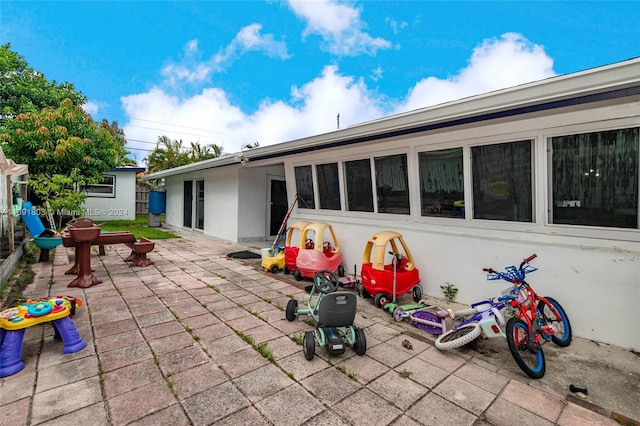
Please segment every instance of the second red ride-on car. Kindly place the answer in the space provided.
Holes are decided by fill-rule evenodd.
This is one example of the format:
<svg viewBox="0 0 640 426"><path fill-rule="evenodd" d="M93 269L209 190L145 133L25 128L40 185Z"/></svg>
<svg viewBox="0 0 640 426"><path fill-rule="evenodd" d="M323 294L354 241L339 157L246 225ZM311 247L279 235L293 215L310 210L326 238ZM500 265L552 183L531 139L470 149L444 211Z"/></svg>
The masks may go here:
<svg viewBox="0 0 640 426"><path fill-rule="evenodd" d="M285 264L284 269L284 274L294 273L297 269L297 257L300 249L298 244L302 232L310 222L300 221L291 225L287 231L285 242L284 251Z"/></svg>
<svg viewBox="0 0 640 426"><path fill-rule="evenodd" d="M343 254L339 250L338 241L331 225L323 222L313 222L306 226L300 235L299 250L296 260L296 265L297 269L294 272L295 279L299 281L305 278L313 279L317 272L325 270L336 273L341 277L344 277Z"/></svg>
<svg viewBox="0 0 640 426"><path fill-rule="evenodd" d="M415 266L412 256L401 234L394 231L383 231L375 234L369 239L364 250L361 277L362 285L365 294L374 298L374 302L377 307L382 307L387 303L395 300L395 296L404 294L411 291L413 299L416 303L422 299L422 290L420 283L419 271ZM385 262L387 255L392 259L386 264Z"/></svg>

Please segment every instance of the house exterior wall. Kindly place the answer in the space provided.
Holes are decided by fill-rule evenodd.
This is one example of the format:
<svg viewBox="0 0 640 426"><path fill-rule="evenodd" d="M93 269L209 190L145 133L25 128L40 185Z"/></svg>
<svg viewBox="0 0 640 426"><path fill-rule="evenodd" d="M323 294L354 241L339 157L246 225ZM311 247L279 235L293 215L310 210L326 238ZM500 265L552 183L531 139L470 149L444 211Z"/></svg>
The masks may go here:
<svg viewBox="0 0 640 426"><path fill-rule="evenodd" d="M176 229L188 229L199 230L183 226L184 210L184 181L189 180L204 180L205 196L204 221L204 233L226 241L238 242L238 206L239 168L233 167L210 169L165 178L166 200L167 204L165 216L165 224Z"/></svg>
<svg viewBox="0 0 640 426"><path fill-rule="evenodd" d="M104 174L115 176L115 197L100 197L88 196L85 201L84 205L86 209L85 217L89 217L95 221L114 220L135 220L135 215L136 207L135 202L136 188L136 173L131 171L112 171Z"/></svg>
<svg viewBox="0 0 640 426"><path fill-rule="evenodd" d="M241 167L239 171L239 197L238 222L240 225L238 231L238 242L246 242L263 240L269 236L269 226L268 222L269 216L269 204L270 178L285 180L284 168L280 165L255 168Z"/></svg>
<svg viewBox="0 0 640 426"><path fill-rule="evenodd" d="M231 203L225 207L225 226L205 227L205 234L238 242L259 234L258 222L264 221L268 200L260 191L267 183L270 168L276 165L283 167L290 201L297 192L295 168L304 165L306 182L311 177L315 198L315 206L319 206L318 165L327 173L338 171L341 207L337 210L295 207L289 220L324 221L332 224L344 256L344 266L347 272L360 271L363 251L370 236L382 230L394 230L403 234L420 272L424 293L442 298L441 284L451 283L460 289L455 301L469 304L484 298L498 296L510 283L487 280L482 268L489 267L500 270L536 253L538 257L531 264L539 269L526 279L538 293L558 300L568 313L574 335L640 351L640 333L636 330L640 319L640 232L637 202L635 209L627 201L639 195L633 186L615 186L615 195L625 203L603 204L608 209L623 209L624 227L615 226L591 206L588 214L600 216L595 226L552 223L551 214L558 208L580 207L567 198L553 198L552 138L565 136L633 128L636 135L640 122L640 60L634 60L528 84L380 119L336 131L246 151L240 156L232 156L156 173L152 178L179 179L196 169L213 170L221 198ZM521 194L528 195L527 209L515 204L512 217L494 215L474 220L473 153L486 146L531 141L531 182ZM364 160L372 166L371 180L376 182L375 158L405 158L407 180L405 214L379 212L375 193L381 189L373 185L373 212L348 211L345 183L345 161ZM423 216L419 153L452 148L462 152L465 218ZM503 166L502 158L489 157L485 164L488 174ZM634 158L638 151L636 139L627 151L614 151L619 158ZM636 184L638 177L615 169L607 177L621 177ZM571 170L575 177L583 174L579 167ZM529 216L523 219L516 210L525 210ZM327 190L333 177L325 174ZM629 187L632 195L618 189ZM515 183L529 180L528 174ZM174 188L181 194L181 183ZM512 162L521 163L522 155Z"/></svg>
<svg viewBox="0 0 640 426"><path fill-rule="evenodd" d="M639 126L640 121L640 101L635 97L617 105L603 104L536 114L520 119L515 118L395 138L287 157L285 167L289 195L296 193L295 166L337 162L342 169L342 161L407 153L411 211L410 215L352 212L345 210L345 187L341 180L342 211L295 208L291 220L323 221L332 223L345 257L345 271L360 270L363 249L369 237L382 230L394 230L403 234L420 271L424 293L442 298L441 284L452 283L460 289L456 301L469 304L487 297L496 296L510 284L503 281L487 281L482 267L491 267L499 271L508 265L516 265L534 252L539 256L531 264L540 269L529 276L528 281L539 294L553 297L560 302L568 314L575 335L635 350L640 350L640 336L636 326L640 321L640 310L636 308L640 297L640 231L636 229L600 228L549 224L547 219L549 206L548 138L552 136ZM465 163L465 197L469 198L472 191L470 172L470 147L477 145L523 140L533 139L534 219L532 223L486 220L458 219L421 216L418 166L417 157L419 151L463 146ZM496 167L500 167L500 159L496 159Z"/></svg>

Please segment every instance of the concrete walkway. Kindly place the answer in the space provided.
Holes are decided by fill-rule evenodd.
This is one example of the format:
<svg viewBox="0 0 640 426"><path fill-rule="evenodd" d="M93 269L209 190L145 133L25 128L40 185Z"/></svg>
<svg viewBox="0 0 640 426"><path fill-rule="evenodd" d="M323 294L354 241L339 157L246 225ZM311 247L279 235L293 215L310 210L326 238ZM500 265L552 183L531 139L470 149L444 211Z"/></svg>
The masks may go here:
<svg viewBox="0 0 640 426"><path fill-rule="evenodd" d="M0 380L0 425L13 425L310 425L466 425L483 424L506 425L581 425L616 424L613 416L635 425L640 417L640 358L626 350L576 339L568 349L545 346L548 373L538 381L528 379L511 358L505 342L494 339L480 342L476 349L442 352L433 347L433 337L405 323L395 323L385 311L374 307L370 299L358 299L357 325L365 330L368 348L365 356L357 356L350 347L343 356L329 358L324 348L316 347L315 359L306 362L298 341L303 331L313 329L304 320L286 321L284 309L291 296L304 304L308 295L287 276L267 274L245 261L228 259L226 254L246 248L191 235L184 238L158 241L149 258L156 263L148 267L131 267L123 261L130 251L123 245L108 246L106 256L92 255L92 266L102 283L87 289L66 288L73 276L64 275L74 254L59 246L53 262L33 264L36 278L23 295L36 298L52 295L76 296L85 302L72 319L88 347L76 353L63 355L61 342L54 340L52 326L36 326L27 330L22 356L26 369ZM589 387L587 399L581 400L567 390L570 383Z"/></svg>

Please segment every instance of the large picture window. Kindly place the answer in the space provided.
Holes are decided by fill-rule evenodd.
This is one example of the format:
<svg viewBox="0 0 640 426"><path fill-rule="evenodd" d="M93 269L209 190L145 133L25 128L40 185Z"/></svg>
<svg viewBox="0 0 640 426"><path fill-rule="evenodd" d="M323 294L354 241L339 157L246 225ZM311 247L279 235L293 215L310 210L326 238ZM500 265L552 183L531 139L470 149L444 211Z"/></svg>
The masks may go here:
<svg viewBox="0 0 640 426"><path fill-rule="evenodd" d="M311 165L307 166L303 166L295 167L295 176L297 193L299 198L299 207L313 209L315 208L314 194L312 170Z"/></svg>
<svg viewBox="0 0 640 426"><path fill-rule="evenodd" d="M87 186L86 191L88 197L109 197L113 198L116 196L115 189L115 182L116 180L114 175L103 175L101 180L99 184L91 185Z"/></svg>
<svg viewBox="0 0 640 426"><path fill-rule="evenodd" d="M371 172L371 164L369 159L349 161L344 163L344 172L346 181L347 199L347 210L354 211L374 212Z"/></svg>
<svg viewBox="0 0 640 426"><path fill-rule="evenodd" d="M340 188L337 163L332 163L328 164L316 165L316 171L318 183L319 201L319 205L320 209L337 210L341 210L340 195Z"/></svg>
<svg viewBox="0 0 640 426"><path fill-rule="evenodd" d="M419 153L419 166L421 201L421 215L460 218L465 218L464 191L463 148L458 148Z"/></svg>
<svg viewBox="0 0 640 426"><path fill-rule="evenodd" d="M551 138L552 198L552 224L563 224L626 228L638 228L638 189L639 171L638 167L639 145L639 127L623 129L561 136Z"/></svg>
<svg viewBox="0 0 640 426"><path fill-rule="evenodd" d="M409 214L410 212L407 167L407 156L404 154L374 158L378 209L378 213Z"/></svg>
<svg viewBox="0 0 640 426"><path fill-rule="evenodd" d="M532 142L528 140L521 141L472 147L473 209L473 218L478 219L484 219L508 221L533 222L532 152Z"/></svg>

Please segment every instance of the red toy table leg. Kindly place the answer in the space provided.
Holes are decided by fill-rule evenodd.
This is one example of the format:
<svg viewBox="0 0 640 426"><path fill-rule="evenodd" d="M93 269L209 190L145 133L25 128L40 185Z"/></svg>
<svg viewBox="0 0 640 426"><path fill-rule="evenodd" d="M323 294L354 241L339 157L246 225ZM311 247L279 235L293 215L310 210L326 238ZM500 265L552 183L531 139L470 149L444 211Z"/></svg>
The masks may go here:
<svg viewBox="0 0 640 426"><path fill-rule="evenodd" d="M65 272L65 275L77 275L78 273L79 268L78 263L78 249L76 246L74 249L74 264L70 269Z"/></svg>
<svg viewBox="0 0 640 426"><path fill-rule="evenodd" d="M79 242L76 251L76 260L78 267L78 276L67 287L75 287L86 288L103 282L97 278L92 272L91 267L91 260L90 256L91 244L90 242Z"/></svg>
<svg viewBox="0 0 640 426"><path fill-rule="evenodd" d="M0 329L1 336L0 340L2 343L0 347L0 378L14 374L20 371L24 368L24 363L21 361L22 347L25 329L13 330L8 330Z"/></svg>

